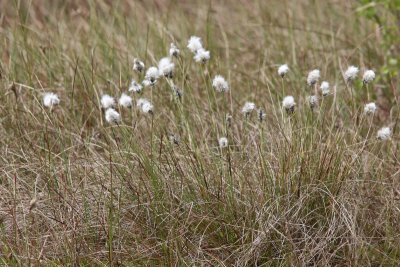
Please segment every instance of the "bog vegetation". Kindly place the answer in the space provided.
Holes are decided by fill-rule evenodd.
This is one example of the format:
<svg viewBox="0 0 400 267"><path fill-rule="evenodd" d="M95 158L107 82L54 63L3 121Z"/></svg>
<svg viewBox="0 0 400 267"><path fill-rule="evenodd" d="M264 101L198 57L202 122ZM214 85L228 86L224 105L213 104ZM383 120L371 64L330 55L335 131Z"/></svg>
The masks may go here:
<svg viewBox="0 0 400 267"><path fill-rule="evenodd" d="M400 264L400 221L399 66L398 27L400 7L397 1L145 1L15 1L0 1L0 265L9 266L351 266L395 266Z"/></svg>

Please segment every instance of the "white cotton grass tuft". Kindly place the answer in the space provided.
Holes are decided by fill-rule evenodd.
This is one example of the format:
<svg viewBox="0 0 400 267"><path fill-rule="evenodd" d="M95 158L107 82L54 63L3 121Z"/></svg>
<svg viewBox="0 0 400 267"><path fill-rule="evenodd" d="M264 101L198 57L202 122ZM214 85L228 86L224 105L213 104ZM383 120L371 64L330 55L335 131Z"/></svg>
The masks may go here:
<svg viewBox="0 0 400 267"><path fill-rule="evenodd" d="M325 81L324 80L321 84L320 88L321 90L322 95L325 96L329 95L330 91L330 87L329 82Z"/></svg>
<svg viewBox="0 0 400 267"><path fill-rule="evenodd" d="M381 140L387 140L391 138L392 133L390 128L388 127L384 127L379 130L378 130L377 134L377 138Z"/></svg>
<svg viewBox="0 0 400 267"><path fill-rule="evenodd" d="M143 87L142 85L138 83L134 80L132 80L130 85L128 91L132 92L136 92L137 93L142 91Z"/></svg>
<svg viewBox="0 0 400 267"><path fill-rule="evenodd" d="M126 108L131 108L132 106L132 98L126 94L124 92L119 99L119 105Z"/></svg>
<svg viewBox="0 0 400 267"><path fill-rule="evenodd" d="M307 77L307 83L310 87L311 86L317 83L320 77L320 70L316 69L315 69L311 71L310 71Z"/></svg>
<svg viewBox="0 0 400 267"><path fill-rule="evenodd" d="M48 108L52 108L54 106L59 105L60 101L60 100L57 94L50 92L43 94L43 105Z"/></svg>
<svg viewBox="0 0 400 267"><path fill-rule="evenodd" d="M282 77L283 77L288 73L289 69L288 65L286 64L281 65L278 69L278 74Z"/></svg>
<svg viewBox="0 0 400 267"><path fill-rule="evenodd" d="M220 148L224 148L228 147L228 139L226 137L222 137L218 139L218 143Z"/></svg>
<svg viewBox="0 0 400 267"><path fill-rule="evenodd" d="M137 107L144 113L148 113L152 114L153 112L153 108L154 108L150 101L144 98L141 98L137 100Z"/></svg>
<svg viewBox="0 0 400 267"><path fill-rule="evenodd" d="M317 107L318 105L318 97L315 95L311 95L313 96L309 96L308 99L309 104L311 109L313 109Z"/></svg>
<svg viewBox="0 0 400 267"><path fill-rule="evenodd" d="M115 106L115 99L109 95L108 94L104 94L103 96L102 94L101 102L101 106L105 109L107 109Z"/></svg>
<svg viewBox="0 0 400 267"><path fill-rule="evenodd" d="M137 71L138 72L142 72L144 70L145 66L143 62L136 58L134 60L133 66L133 70Z"/></svg>
<svg viewBox="0 0 400 267"><path fill-rule="evenodd" d="M371 82L375 79L375 72L372 70L366 70L363 75L363 83L366 84L370 83Z"/></svg>
<svg viewBox="0 0 400 267"><path fill-rule="evenodd" d="M172 78L175 65L171 60L169 57L165 57L161 59L158 64L158 68L159 74L169 78Z"/></svg>
<svg viewBox="0 0 400 267"><path fill-rule="evenodd" d="M205 50L206 49L200 48L202 49L199 49L196 53L194 57L194 59L196 62L205 63L210 59L210 52Z"/></svg>
<svg viewBox="0 0 400 267"><path fill-rule="evenodd" d="M174 43L172 43L171 42L170 47L169 53L170 57L178 57L180 53L180 51Z"/></svg>
<svg viewBox="0 0 400 267"><path fill-rule="evenodd" d="M148 69L147 70L145 76L145 81L147 81L148 82L144 82L145 87L146 86L150 85L154 85L157 81L160 75L160 72L157 67L156 67L153 66Z"/></svg>
<svg viewBox="0 0 400 267"><path fill-rule="evenodd" d="M201 38L196 36L191 36L188 42L187 48L188 48L191 52L196 54L200 49L203 49L202 42L201 43Z"/></svg>
<svg viewBox="0 0 400 267"><path fill-rule="evenodd" d="M356 79L359 72L359 68L355 66L349 66L345 72L344 77L346 81L346 82L350 82Z"/></svg>
<svg viewBox="0 0 400 267"><path fill-rule="evenodd" d="M114 109L112 108L108 108L105 113L105 118L108 123L112 124L116 124L120 122L121 121L121 117L119 113Z"/></svg>
<svg viewBox="0 0 400 267"><path fill-rule="evenodd" d="M223 76L219 75L216 75L213 80L212 85L215 90L219 92L225 92L229 91L229 87L228 83Z"/></svg>
<svg viewBox="0 0 400 267"><path fill-rule="evenodd" d="M244 107L243 105L241 112L242 110L242 114L243 112L246 116L252 112L256 107L255 103L251 102L245 102Z"/></svg>
<svg viewBox="0 0 400 267"><path fill-rule="evenodd" d="M284 109L285 107L285 110L289 113L293 113L294 111L295 106L296 104L294 100L293 96L287 96L283 99L282 104Z"/></svg>
<svg viewBox="0 0 400 267"><path fill-rule="evenodd" d="M364 107L364 114L369 115L370 115L374 114L377 108L376 104L373 102L369 103L367 103Z"/></svg>

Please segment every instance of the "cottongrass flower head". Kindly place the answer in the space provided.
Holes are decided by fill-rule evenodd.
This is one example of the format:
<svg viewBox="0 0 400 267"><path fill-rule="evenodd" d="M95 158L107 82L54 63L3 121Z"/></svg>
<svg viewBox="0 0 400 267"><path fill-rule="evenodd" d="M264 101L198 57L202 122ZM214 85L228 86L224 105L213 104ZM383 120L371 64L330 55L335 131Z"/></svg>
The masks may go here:
<svg viewBox="0 0 400 267"><path fill-rule="evenodd" d="M278 74L282 77L283 77L288 73L289 69L288 65L286 64L281 65L278 69Z"/></svg>
<svg viewBox="0 0 400 267"><path fill-rule="evenodd" d="M330 91L330 86L328 82L327 81L323 81L321 84L320 88L321 90L322 95L325 96L329 95Z"/></svg>
<svg viewBox="0 0 400 267"><path fill-rule="evenodd" d="M171 42L170 47L169 53L171 57L178 57L180 53L180 51L173 42L172 44Z"/></svg>
<svg viewBox="0 0 400 267"><path fill-rule="evenodd" d="M196 36L191 36L188 42L187 48L192 52L196 54L200 49L203 49L202 42L201 43L201 38Z"/></svg>
<svg viewBox="0 0 400 267"><path fill-rule="evenodd" d="M133 66L133 70L137 71L138 72L142 72L144 70L145 66L143 62L136 58L134 60Z"/></svg>
<svg viewBox="0 0 400 267"><path fill-rule="evenodd" d="M216 91L221 92L227 92L229 90L229 86L228 83L223 76L219 75L216 75L213 80L212 85Z"/></svg>
<svg viewBox="0 0 400 267"><path fill-rule="evenodd" d="M203 64L207 62L210 58L210 52L205 50L206 49L200 48L202 49L199 49L196 53L194 57L194 59L196 62L203 63Z"/></svg>
<svg viewBox="0 0 400 267"><path fill-rule="evenodd" d="M391 138L391 133L392 135L391 129L388 127L384 127L379 130L378 130L377 134L377 138L381 140L387 140Z"/></svg>
<svg viewBox="0 0 400 267"><path fill-rule="evenodd" d="M158 66L159 74L169 78L172 78L175 65L171 60L169 57L164 57L159 61Z"/></svg>
<svg viewBox="0 0 400 267"><path fill-rule="evenodd" d="M132 80L130 85L128 91L133 92L134 92L138 93L142 91L143 87L142 85L138 83L134 80Z"/></svg>
<svg viewBox="0 0 400 267"><path fill-rule="evenodd" d="M283 99L282 104L283 106L288 113L293 113L294 111L294 109L296 104L294 100L293 96L287 96Z"/></svg>
<svg viewBox="0 0 400 267"><path fill-rule="evenodd" d="M141 98L137 100L137 105L143 113L148 113L152 114L153 112L153 106L150 101L144 98Z"/></svg>
<svg viewBox="0 0 400 267"><path fill-rule="evenodd" d="M308 99L309 104L311 109L313 109L317 107L318 105L318 97L315 95L311 95L313 96L309 96Z"/></svg>
<svg viewBox="0 0 400 267"><path fill-rule="evenodd" d="M146 72L145 78L146 84L144 81L144 85L146 86L150 85L154 85L157 81L160 75L160 71L156 67L152 66L154 67L150 67Z"/></svg>
<svg viewBox="0 0 400 267"><path fill-rule="evenodd" d="M226 148L228 145L228 139L225 137L221 137L220 139L219 137L218 143L220 148Z"/></svg>
<svg viewBox="0 0 400 267"><path fill-rule="evenodd" d="M54 106L59 105L60 101L60 100L57 94L50 92L43 94L43 105L48 108L52 108Z"/></svg>
<svg viewBox="0 0 400 267"><path fill-rule="evenodd" d="M119 99L119 105L126 108L131 108L132 106L132 98L126 94L124 92Z"/></svg>
<svg viewBox="0 0 400 267"><path fill-rule="evenodd" d="M318 81L320 77L320 70L316 69L315 69L311 71L310 71L307 78L307 83L310 87L311 86L318 82Z"/></svg>
<svg viewBox="0 0 400 267"><path fill-rule="evenodd" d="M251 102L246 102L242 108L241 112L242 110L242 114L243 112L246 116L248 115L254 110L256 106L255 103Z"/></svg>
<svg viewBox="0 0 400 267"><path fill-rule="evenodd" d="M108 123L112 124L116 124L120 122L121 121L121 117L119 113L114 109L112 108L108 108L105 113L105 118Z"/></svg>
<svg viewBox="0 0 400 267"><path fill-rule="evenodd" d="M349 66L345 72L344 77L346 81L346 82L350 82L356 79L359 71L359 68L354 66Z"/></svg>
<svg viewBox="0 0 400 267"><path fill-rule="evenodd" d="M364 114L369 115L374 114L377 108L376 104L373 102L369 103L367 103L364 107Z"/></svg>
<svg viewBox="0 0 400 267"><path fill-rule="evenodd" d="M108 94L104 94L103 96L102 94L101 102L101 106L105 109L107 109L115 106L115 99L109 95Z"/></svg>
<svg viewBox="0 0 400 267"><path fill-rule="evenodd" d="M363 77L363 83L366 84L370 83L371 82L375 79L375 72L372 70L368 70L364 72Z"/></svg>

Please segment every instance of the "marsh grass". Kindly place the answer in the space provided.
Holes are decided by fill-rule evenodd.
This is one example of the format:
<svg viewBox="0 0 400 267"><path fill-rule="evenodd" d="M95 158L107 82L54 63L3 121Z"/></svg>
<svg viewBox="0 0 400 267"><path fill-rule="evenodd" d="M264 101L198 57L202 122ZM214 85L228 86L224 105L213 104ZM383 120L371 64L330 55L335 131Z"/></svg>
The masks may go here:
<svg viewBox="0 0 400 267"><path fill-rule="evenodd" d="M196 2L160 1L142 3L134 1L15 1L0 3L0 64L1 68L0 121L1 146L0 161L0 263L7 266L118 266L173 266L281 266L337 265L341 266L398 265L400 260L399 213L400 189L398 120L399 116L397 78L378 78L365 89L359 80L348 86L343 79L343 70L353 64L364 68L381 66L385 53L381 50L379 32L372 23L356 16L353 5L345 1L256 1ZM106 93L116 97L127 91L132 78L139 82L145 76L132 71L133 57L141 58L147 67L157 64L159 58L166 57L171 41L181 50L173 79L160 79L154 88L144 88L140 94L129 93L135 101L142 96L152 100L155 114L144 114L135 109L120 109L122 124L107 125L100 104L101 95ZM306 75L312 68L320 68L322 79L330 82L332 95L323 98L316 110L310 110L307 99L314 89L306 86ZM205 47L211 51L211 61L204 66L195 62L186 47L187 39L193 34L201 36ZM232 89L227 93L218 93L211 87L212 77L223 73ZM255 111L245 117L239 110L247 100L253 102L267 113L261 123ZM51 109L42 107L42 94L49 91L58 93L61 104ZM293 94L296 102L295 113L287 114L282 108L282 97ZM376 139L376 131L383 126L391 126L393 138L384 142ZM380 108L374 116L363 116L364 103L376 101ZM277 73L278 66L287 62L290 70L283 80ZM218 137L228 137L229 145L221 150L218 146ZM174 84L183 91L181 99L174 97ZM170 134L179 136L179 142L170 142ZM226 121L227 114L232 115L230 122Z"/></svg>

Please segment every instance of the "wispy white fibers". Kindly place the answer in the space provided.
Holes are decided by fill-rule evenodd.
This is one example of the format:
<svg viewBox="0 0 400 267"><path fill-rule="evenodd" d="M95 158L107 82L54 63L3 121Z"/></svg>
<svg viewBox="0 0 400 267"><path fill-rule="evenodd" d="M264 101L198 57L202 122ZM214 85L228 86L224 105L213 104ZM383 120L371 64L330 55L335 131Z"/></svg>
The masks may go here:
<svg viewBox="0 0 400 267"><path fill-rule="evenodd" d="M165 77L172 78L175 65L171 60L169 57L165 57L161 59L158 64L158 68L160 75L164 75Z"/></svg>
<svg viewBox="0 0 400 267"><path fill-rule="evenodd" d="M119 123L121 120L120 114L115 110L112 108L108 108L105 113L105 118L108 123L113 124Z"/></svg>
<svg viewBox="0 0 400 267"><path fill-rule="evenodd" d="M294 112L294 109L296 104L294 100L293 96L287 96L283 99L282 104L283 106L288 113L290 113Z"/></svg>
<svg viewBox="0 0 400 267"><path fill-rule="evenodd" d="M391 129L388 127L384 127L380 129L377 133L377 138L381 140L387 140L391 138L391 133L392 135Z"/></svg>
<svg viewBox="0 0 400 267"><path fill-rule="evenodd" d="M170 44L170 49L169 51L170 57L178 57L180 53L180 50L176 47L177 46L173 43Z"/></svg>
<svg viewBox="0 0 400 267"><path fill-rule="evenodd" d="M242 114L243 113L246 115L250 114L255 108L256 107L255 103L251 102L246 102L242 108L241 112L242 110Z"/></svg>
<svg viewBox="0 0 400 267"><path fill-rule="evenodd" d="M283 77L288 73L289 69L288 65L286 64L281 65L278 69L278 74L282 77Z"/></svg>
<svg viewBox="0 0 400 267"><path fill-rule="evenodd" d="M154 66L152 67L151 67L146 71L145 80L143 83L145 86L154 85L157 81L158 77L159 79L160 73L156 66L155 68Z"/></svg>
<svg viewBox="0 0 400 267"><path fill-rule="evenodd" d="M225 137L221 137L220 139L219 137L218 143L220 148L226 148L228 145L228 139Z"/></svg>
<svg viewBox="0 0 400 267"><path fill-rule="evenodd" d="M320 71L317 69L313 69L315 70L310 71L307 78L307 83L309 86L314 85L317 81L318 83L318 81L320 77Z"/></svg>
<svg viewBox="0 0 400 267"><path fill-rule="evenodd" d="M201 38L196 36L191 36L188 42L187 48L192 52L196 54L199 51L197 50L203 49L202 42L201 43Z"/></svg>
<svg viewBox="0 0 400 267"><path fill-rule="evenodd" d="M221 92L227 92L229 90L229 86L228 83L223 76L219 75L216 75L213 80L212 85L216 91Z"/></svg>
<svg viewBox="0 0 400 267"><path fill-rule="evenodd" d="M197 62L206 63L210 58L210 52L205 50L205 49L202 48L198 50L194 57L194 60Z"/></svg>
<svg viewBox="0 0 400 267"><path fill-rule="evenodd" d="M123 107L128 108L132 107L132 98L126 94L124 92L119 99L119 105Z"/></svg>
<svg viewBox="0 0 400 267"><path fill-rule="evenodd" d="M346 82L350 82L356 79L359 72L359 71L358 67L353 66L349 66L345 72L344 77L346 81Z"/></svg>
<svg viewBox="0 0 400 267"><path fill-rule="evenodd" d="M366 84L370 83L371 82L375 79L375 72L372 70L368 70L364 72L363 77L363 83Z"/></svg>
<svg viewBox="0 0 400 267"><path fill-rule="evenodd" d="M136 58L134 60L133 66L133 70L137 71L138 72L142 72L144 70L145 66L143 62Z"/></svg>
<svg viewBox="0 0 400 267"><path fill-rule="evenodd" d="M128 91L129 90L131 92L135 92L137 93L141 91L143 87L142 85L138 83L134 80L131 81Z"/></svg>
<svg viewBox="0 0 400 267"><path fill-rule="evenodd" d="M368 115L374 114L377 108L376 104L373 102L369 103L367 103L364 107L364 112L367 116Z"/></svg>
<svg viewBox="0 0 400 267"><path fill-rule="evenodd" d="M105 94L104 94L101 99L101 106L105 109L107 109L115 106L115 99L109 95Z"/></svg>
<svg viewBox="0 0 400 267"><path fill-rule="evenodd" d="M43 94L43 105L46 107L50 108L56 105L59 105L60 101L60 100L57 94L50 92Z"/></svg>
<svg viewBox="0 0 400 267"><path fill-rule="evenodd" d="M144 113L153 113L153 106L150 101L144 98L141 98L137 100L137 107Z"/></svg>
<svg viewBox="0 0 400 267"><path fill-rule="evenodd" d="M320 88L321 90L322 95L325 96L329 95L330 91L330 86L328 82L327 81L323 81L321 84Z"/></svg>
<svg viewBox="0 0 400 267"><path fill-rule="evenodd" d="M318 103L318 97L315 95L311 95L313 96L309 96L308 99L309 104L312 110L313 109L316 107L317 107Z"/></svg>

